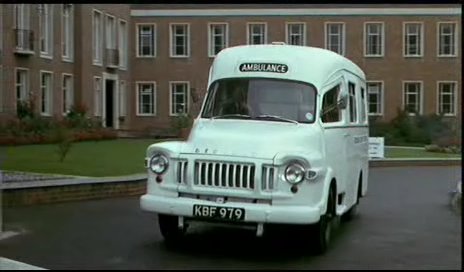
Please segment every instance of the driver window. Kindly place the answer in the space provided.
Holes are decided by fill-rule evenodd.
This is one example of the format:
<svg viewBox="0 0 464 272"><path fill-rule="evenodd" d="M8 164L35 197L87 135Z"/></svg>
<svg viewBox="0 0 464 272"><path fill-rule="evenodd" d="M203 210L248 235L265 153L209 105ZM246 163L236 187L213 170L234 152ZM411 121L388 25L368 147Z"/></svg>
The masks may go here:
<svg viewBox="0 0 464 272"><path fill-rule="evenodd" d="M322 112L321 119L323 123L328 123L337 122L342 120L341 113L341 111L337 104L338 96L339 98L340 89L340 85L337 85L324 94L324 95L322 103Z"/></svg>

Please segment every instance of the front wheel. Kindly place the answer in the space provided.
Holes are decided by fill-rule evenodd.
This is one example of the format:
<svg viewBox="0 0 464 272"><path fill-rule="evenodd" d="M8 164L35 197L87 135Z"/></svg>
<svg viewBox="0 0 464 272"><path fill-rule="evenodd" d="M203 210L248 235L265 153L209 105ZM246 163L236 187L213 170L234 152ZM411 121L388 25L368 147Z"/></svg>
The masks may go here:
<svg viewBox="0 0 464 272"><path fill-rule="evenodd" d="M320 217L320 221L314 225L313 233L314 243L313 242L315 253L318 254L323 254L328 250L331 239L332 233L332 225L335 214L335 193L333 189L331 189L329 195L327 206L327 210L325 214Z"/></svg>
<svg viewBox="0 0 464 272"><path fill-rule="evenodd" d="M160 231L163 237L166 242L171 244L174 243L179 242L180 240L184 235L186 231L186 227L182 228L178 228L178 218L179 217L170 215L159 214L158 219Z"/></svg>

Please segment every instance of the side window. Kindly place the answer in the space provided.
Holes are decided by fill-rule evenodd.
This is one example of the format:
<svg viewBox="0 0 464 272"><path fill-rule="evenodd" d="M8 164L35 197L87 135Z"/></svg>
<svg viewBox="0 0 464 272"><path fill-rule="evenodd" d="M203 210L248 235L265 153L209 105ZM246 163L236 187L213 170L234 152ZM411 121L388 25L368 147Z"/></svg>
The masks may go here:
<svg viewBox="0 0 464 272"><path fill-rule="evenodd" d="M327 92L326 92L323 98L322 105L322 111L321 118L323 123L326 123L337 122L341 120L341 111L338 106L337 104L337 100L339 96L340 90L340 85L338 85Z"/></svg>
<svg viewBox="0 0 464 272"><path fill-rule="evenodd" d="M365 124L366 122L366 97L365 90L362 86L361 88L361 104L360 115L360 119L361 123Z"/></svg>
<svg viewBox="0 0 464 272"><path fill-rule="evenodd" d="M350 81L348 85L349 93L349 115L350 123L356 123L357 121L357 111L356 107L357 105L356 101L355 84L351 82Z"/></svg>

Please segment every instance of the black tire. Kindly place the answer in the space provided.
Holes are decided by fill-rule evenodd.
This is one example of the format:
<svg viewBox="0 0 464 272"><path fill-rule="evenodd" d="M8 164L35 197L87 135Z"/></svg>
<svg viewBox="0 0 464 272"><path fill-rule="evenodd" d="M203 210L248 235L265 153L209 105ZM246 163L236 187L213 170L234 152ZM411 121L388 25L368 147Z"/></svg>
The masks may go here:
<svg viewBox="0 0 464 272"><path fill-rule="evenodd" d="M174 244L180 241L183 236L184 236L186 231L186 227L185 226L182 230L178 226L178 217L176 216L162 214L158 214L158 219L160 231L166 243L173 244Z"/></svg>
<svg viewBox="0 0 464 272"><path fill-rule="evenodd" d="M335 206L336 202L335 195L335 191L332 186L330 190L329 195L327 206L327 210L325 214L321 216L320 221L314 225L313 235L314 241L313 246L314 244L314 253L319 254L324 254L329 248L330 243L332 236L332 225L336 207Z"/></svg>

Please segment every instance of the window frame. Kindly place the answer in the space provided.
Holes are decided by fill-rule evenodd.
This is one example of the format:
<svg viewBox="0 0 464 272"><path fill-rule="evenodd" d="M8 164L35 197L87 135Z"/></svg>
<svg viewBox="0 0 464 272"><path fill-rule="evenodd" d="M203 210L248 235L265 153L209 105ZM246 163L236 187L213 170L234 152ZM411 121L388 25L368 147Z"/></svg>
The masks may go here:
<svg viewBox="0 0 464 272"><path fill-rule="evenodd" d="M189 58L190 56L191 51L190 36L190 23L176 22L174 23L169 23L169 46L170 58ZM180 55L174 54L176 50L173 50L175 44L174 43L174 34L175 36L173 29L174 26L185 26L186 28L186 33L184 33L185 39L185 46L186 54L184 55Z"/></svg>
<svg viewBox="0 0 464 272"><path fill-rule="evenodd" d="M72 4L61 4L61 41L62 51L61 49L62 60L66 62L73 62L74 60L74 5ZM64 14L65 6L68 6L67 5L71 7L70 12L66 18L65 16L65 12ZM69 29L67 31L65 25L65 19L69 20L69 24L68 25ZM66 48L70 51L68 52L64 52L64 44L68 44ZM69 32L68 36L65 34Z"/></svg>
<svg viewBox="0 0 464 272"><path fill-rule="evenodd" d="M177 84L186 84L186 89L185 100L187 111L183 114L188 114L190 110L190 86L190 82L188 81L169 81L169 116L177 116L181 115L177 113L173 113L173 86Z"/></svg>
<svg viewBox="0 0 464 272"><path fill-rule="evenodd" d="M423 113L423 99L424 101L423 92L423 81L419 80L403 80L402 83L402 109L405 110L406 110L406 100L405 102L406 94L405 95L406 88L406 84L411 83L419 83L419 93L418 91L419 97L419 102L418 100L419 105L419 109L418 114L422 115ZM414 116L415 115L414 113L410 113L407 109L409 117L410 116Z"/></svg>
<svg viewBox="0 0 464 272"><path fill-rule="evenodd" d="M105 32L105 44L104 48L107 49L117 49L117 23L116 16L113 15L109 13L105 13L105 18L104 22L105 28L104 26ZM110 17L112 20L112 26L110 23Z"/></svg>
<svg viewBox="0 0 464 272"><path fill-rule="evenodd" d="M119 69L124 71L128 69L128 41L129 43L128 36L128 26L129 28L127 21L119 18L117 22L117 45L119 57ZM126 27L122 28L122 26L123 25Z"/></svg>
<svg viewBox="0 0 464 272"><path fill-rule="evenodd" d="M408 58L420 58L424 57L425 48L424 47L425 44L424 39L425 39L424 32L424 22L420 21L406 21L408 22L403 22L402 45L403 43L403 57ZM419 31L420 39L420 43L418 44L420 47L420 54L412 55L411 54L407 54L407 44L406 40L407 32L407 25L415 25L413 24L420 25L420 33Z"/></svg>
<svg viewBox="0 0 464 272"><path fill-rule="evenodd" d="M137 81L135 82L136 92L136 116L143 117L153 117L157 115L157 107L156 103L157 99L157 85L156 81ZM140 111L141 109L139 101L140 101L140 90L139 85L141 85L142 84L153 84L153 96L152 101L153 109L153 113L141 113Z"/></svg>
<svg viewBox="0 0 464 272"><path fill-rule="evenodd" d="M208 57L213 58L217 55L215 54L214 53L215 45L213 41L214 39L212 36L212 27L222 25L220 26L225 26L223 35L224 41L224 46L222 50L228 47L229 47L229 23L225 22L209 22L208 25Z"/></svg>
<svg viewBox="0 0 464 272"><path fill-rule="evenodd" d="M54 76L53 71L41 70L40 69L39 76L40 96L40 115L43 116L52 116L53 114L53 96ZM44 74L46 74L50 75L50 85L48 90L47 91L47 99L45 102L45 107L47 111L44 112L42 106L44 102L44 91L43 89L45 85L43 85L42 78Z"/></svg>
<svg viewBox="0 0 464 272"><path fill-rule="evenodd" d="M367 110L368 116L383 116L384 114L384 81L380 80L368 80L370 81L366 81L366 85L367 105ZM380 108L380 114L379 112L375 113L371 113L369 112L370 106L369 108L370 103L369 98L369 84L380 84L379 92L380 100L379 106Z"/></svg>
<svg viewBox="0 0 464 272"><path fill-rule="evenodd" d="M384 57L385 55L385 23L382 21L366 21L368 22L364 22L364 35L363 39L364 47L364 57L374 57L372 58L379 57ZM368 43L369 41L368 36L369 38L368 29L368 25L380 25L381 29L380 30L380 39L381 37L380 50L381 52L378 54L369 54L368 50L369 48Z"/></svg>
<svg viewBox="0 0 464 272"><path fill-rule="evenodd" d="M156 23L136 23L136 58L155 58L157 57L156 38L157 29L156 28ZM153 53L152 55L141 55L140 48L140 27L143 26L152 26L153 36L153 42L152 46L153 50L152 49Z"/></svg>
<svg viewBox="0 0 464 272"><path fill-rule="evenodd" d="M39 9L38 13L39 21L39 29L38 33L39 33L38 45L41 58L49 59L53 59L53 52L54 34L53 36L54 28L54 20L53 16L54 8L54 4L39 4L39 6L43 6L43 10ZM42 16L44 16L45 29L45 33L42 33ZM45 50L42 49L42 34L44 36Z"/></svg>
<svg viewBox="0 0 464 272"><path fill-rule="evenodd" d="M93 88L94 110L94 116L96 117L100 117L100 119L103 115L103 78L100 76L95 76L94 75L92 84ZM97 78L100 82L99 87L99 96L95 87L96 87L96 82ZM96 99L98 96L98 100Z"/></svg>
<svg viewBox="0 0 464 272"><path fill-rule="evenodd" d="M454 58L458 56L458 50L459 52L458 45L458 30L459 24L455 21L440 21L436 23L437 29L437 56L441 58ZM441 54L440 51L440 44L441 36L440 25L442 25L443 24L453 24L454 26L454 34L453 32L454 37L454 41L453 45L454 49L454 54Z"/></svg>
<svg viewBox="0 0 464 272"><path fill-rule="evenodd" d="M72 98L72 102L70 107L69 108L70 111L73 106L74 106L74 83L74 78L73 74L67 73L62 73L61 81L62 99L63 104L62 105L62 111L63 115L65 115L69 112L64 110L66 105L66 100L64 99L68 97L66 96L67 97L64 96L65 92L65 85L64 87L65 78L67 77L71 78L71 82L70 86L71 90L70 91Z"/></svg>
<svg viewBox="0 0 464 272"><path fill-rule="evenodd" d="M306 22L295 22L291 21L293 22L286 22L285 25L285 35L286 41L285 39L286 44L290 44L291 39L289 39L291 34L290 31L290 27L293 25L302 25L302 39L303 43L299 46L306 46L307 44L306 26Z"/></svg>
<svg viewBox="0 0 464 272"><path fill-rule="evenodd" d="M99 66L103 66L103 56L104 40L105 38L103 34L104 33L105 25L105 19L104 15L102 11L96 9L92 9L92 61L93 65ZM95 33L96 25L96 18L95 14L98 14L100 19L100 27L96 29L98 29L100 35L98 37L96 31ZM96 58L96 52L100 54L99 59ZM93 48L96 44L97 48Z"/></svg>
<svg viewBox="0 0 464 272"><path fill-rule="evenodd" d="M267 22L247 22L246 25L247 44L248 45L261 45L259 44L251 44L249 39L253 37L249 36L252 34L251 31L251 26L254 25L263 25L264 27L264 31L263 36L264 36L262 45L263 44L267 44L268 42L268 29Z"/></svg>
<svg viewBox="0 0 464 272"><path fill-rule="evenodd" d="M457 116L458 106L457 92L458 86L458 81L446 80L442 80L444 81L437 81L437 88L436 107L436 114L440 116L441 100L441 93L440 84L453 84L454 86L452 93L454 100L452 105L453 107L453 113L449 113L443 114L443 116L450 117L455 117Z"/></svg>
<svg viewBox="0 0 464 272"><path fill-rule="evenodd" d="M338 22L333 21L329 22L325 22L324 25L324 34L325 46L324 48L331 51L339 54L343 56L347 55L346 54L346 26L345 22ZM329 41L330 40L328 34L329 34L328 29L329 31L329 25L341 25L341 31L342 35L341 46L342 53L339 53L334 51L329 48L328 49Z"/></svg>
<svg viewBox="0 0 464 272"><path fill-rule="evenodd" d="M25 84L24 91L25 97L23 101L28 101L30 97L30 88L29 90L30 84L30 80L29 69L27 68L19 67L15 67L15 96L14 94L16 102L18 102L19 101L17 95L17 89L18 85L17 81L18 71L22 71L25 72L25 79L24 86Z"/></svg>

